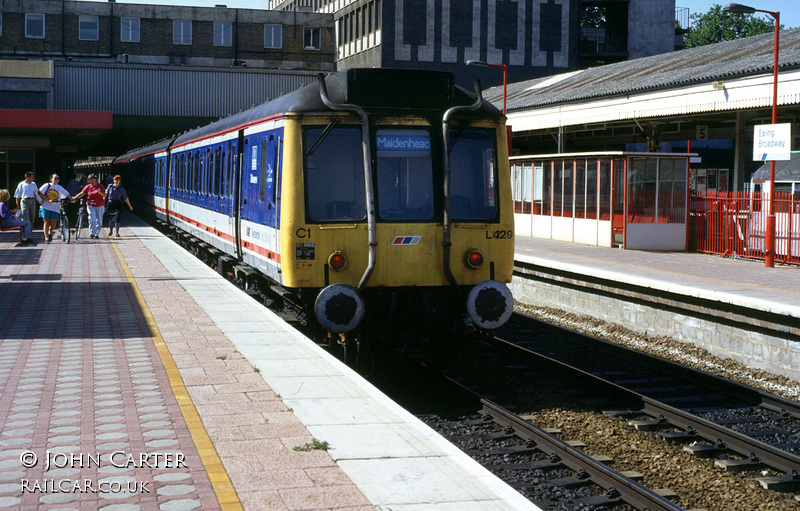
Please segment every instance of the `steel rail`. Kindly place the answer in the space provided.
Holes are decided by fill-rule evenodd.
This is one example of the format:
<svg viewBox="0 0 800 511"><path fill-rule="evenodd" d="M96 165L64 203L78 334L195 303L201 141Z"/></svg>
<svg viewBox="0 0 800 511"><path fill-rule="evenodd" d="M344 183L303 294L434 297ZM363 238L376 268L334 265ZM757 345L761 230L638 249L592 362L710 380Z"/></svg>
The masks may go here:
<svg viewBox="0 0 800 511"><path fill-rule="evenodd" d="M555 455L563 465L574 471L586 473L588 480L608 491L616 491L624 502L638 509L654 511L685 511L681 507L662 496L614 470L535 425L529 422L449 377L443 376L450 382L479 399L484 411L490 415L494 421L502 426L513 428L516 435L525 440L531 440L536 443L536 448L548 455Z"/></svg>
<svg viewBox="0 0 800 511"><path fill-rule="evenodd" d="M561 336L566 336L584 341L588 339L610 351L616 351L637 358L645 363L654 364L664 367L668 367L670 372L675 372L687 375L698 380L703 384L712 387L717 391L751 402L756 406L760 406L776 412L789 414L796 419L800 419L800 402L789 400L740 383L731 381L660 357L629 348L589 335L577 332L530 317L515 313L514 319L524 322L534 324L538 327L554 331Z"/></svg>
<svg viewBox="0 0 800 511"><path fill-rule="evenodd" d="M582 380L596 390L613 393L626 401L635 403L644 413L657 418L663 417L677 427L684 429L692 428L698 436L714 443L724 443L727 449L746 457L756 456L764 464L793 475L800 474L800 457L774 447L770 445L656 400L585 371L578 369L567 364L494 336L493 341L504 347L538 360L537 364L542 364L551 369L558 369Z"/></svg>

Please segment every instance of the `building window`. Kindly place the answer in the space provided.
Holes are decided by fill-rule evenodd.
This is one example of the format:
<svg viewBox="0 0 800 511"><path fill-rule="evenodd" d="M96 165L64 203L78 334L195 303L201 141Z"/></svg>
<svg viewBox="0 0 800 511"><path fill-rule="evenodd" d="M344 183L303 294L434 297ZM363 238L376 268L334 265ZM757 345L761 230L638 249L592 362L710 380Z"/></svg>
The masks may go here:
<svg viewBox="0 0 800 511"><path fill-rule="evenodd" d="M43 39L45 36L45 18L44 14L30 13L25 13L25 38L32 38Z"/></svg>
<svg viewBox="0 0 800 511"><path fill-rule="evenodd" d="M228 22L214 22L214 46L232 46L232 23Z"/></svg>
<svg viewBox="0 0 800 511"><path fill-rule="evenodd" d="M321 50L321 29L318 27L304 27L304 49L311 50Z"/></svg>
<svg viewBox="0 0 800 511"><path fill-rule="evenodd" d="M264 25L264 48L282 48L282 25Z"/></svg>
<svg viewBox="0 0 800 511"><path fill-rule="evenodd" d="M140 42L140 18L121 18L120 33L120 38L121 42L129 42L136 43Z"/></svg>
<svg viewBox="0 0 800 511"><path fill-rule="evenodd" d="M79 40L92 41L96 41L99 39L98 16L87 16L81 15L79 18Z"/></svg>
<svg viewBox="0 0 800 511"><path fill-rule="evenodd" d="M2 35L2 14L0 11L0 38Z"/></svg>
<svg viewBox="0 0 800 511"><path fill-rule="evenodd" d="M173 44L180 45L192 45L192 22L189 20L173 20Z"/></svg>

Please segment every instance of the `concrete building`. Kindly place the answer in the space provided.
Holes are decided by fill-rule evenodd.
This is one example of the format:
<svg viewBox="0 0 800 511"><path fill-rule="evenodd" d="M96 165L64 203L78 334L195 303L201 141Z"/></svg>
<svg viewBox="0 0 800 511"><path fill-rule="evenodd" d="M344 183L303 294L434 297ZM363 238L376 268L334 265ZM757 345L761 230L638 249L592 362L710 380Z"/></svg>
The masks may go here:
<svg viewBox="0 0 800 511"><path fill-rule="evenodd" d="M672 51L674 47L675 25L675 0L669 0L296 0L270 0L270 8L293 12L308 11L333 14L336 27L336 68L369 67L425 68L454 72L462 85L468 85L473 78L481 78L483 85L502 83L500 70L465 66L468 59L507 65L508 81L523 80L605 63L638 58ZM581 27L581 14L589 7L600 11L602 21L591 27Z"/></svg>
<svg viewBox="0 0 800 511"><path fill-rule="evenodd" d="M334 70L334 31L332 15L321 13L194 7L51 0L5 0L0 3L0 187L14 187L27 170L37 171L39 182L50 170L69 174L73 161L93 155L118 155L138 145L200 125L286 93L314 80L316 73Z"/></svg>

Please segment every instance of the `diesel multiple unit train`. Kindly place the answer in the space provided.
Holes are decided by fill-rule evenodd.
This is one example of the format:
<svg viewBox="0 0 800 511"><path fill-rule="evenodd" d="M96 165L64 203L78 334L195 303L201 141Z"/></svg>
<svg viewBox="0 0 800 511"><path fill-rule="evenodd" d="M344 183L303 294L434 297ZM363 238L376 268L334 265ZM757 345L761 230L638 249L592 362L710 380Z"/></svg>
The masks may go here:
<svg viewBox="0 0 800 511"><path fill-rule="evenodd" d="M356 335L368 328L407 331L423 329L438 330L472 323L482 329L494 329L508 320L514 303L505 283L511 282L514 238L505 118L495 107L483 101L478 83L472 93L455 85L453 75L444 72L380 69L352 69L329 75L284 96L188 132L124 154L113 162L112 170L122 175L131 197L158 218L224 252L226 260L254 268L269 286L299 306L327 332Z"/></svg>

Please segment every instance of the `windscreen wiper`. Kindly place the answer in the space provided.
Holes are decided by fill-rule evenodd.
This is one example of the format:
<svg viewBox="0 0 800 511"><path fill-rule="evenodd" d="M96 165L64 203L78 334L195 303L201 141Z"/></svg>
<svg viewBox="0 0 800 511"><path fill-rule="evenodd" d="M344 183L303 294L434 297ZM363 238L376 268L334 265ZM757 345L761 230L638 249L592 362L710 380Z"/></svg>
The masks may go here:
<svg viewBox="0 0 800 511"><path fill-rule="evenodd" d="M312 155L330 133L334 126L340 122L339 118L333 118L325 128L318 139L311 148L307 151L306 155Z"/></svg>

